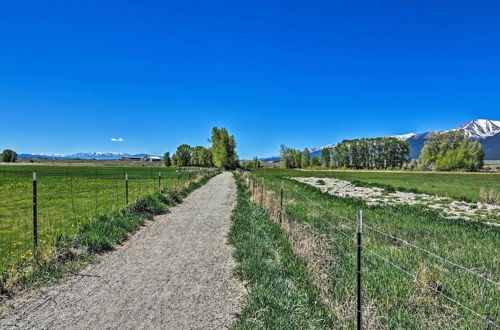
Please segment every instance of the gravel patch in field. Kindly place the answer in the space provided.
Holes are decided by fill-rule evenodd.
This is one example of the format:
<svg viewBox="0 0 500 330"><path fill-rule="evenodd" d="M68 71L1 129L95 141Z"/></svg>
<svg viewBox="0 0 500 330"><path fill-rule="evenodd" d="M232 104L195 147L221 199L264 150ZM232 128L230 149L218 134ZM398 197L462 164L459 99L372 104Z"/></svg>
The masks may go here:
<svg viewBox="0 0 500 330"><path fill-rule="evenodd" d="M424 205L439 212L444 218L460 218L468 220L479 220L491 225L500 226L500 223L491 222L500 220L500 206L478 202L474 203L453 200L447 197L435 196L425 194L395 191L397 192L386 192L383 188L375 187L359 187L354 185L348 181L331 178L318 178L305 177L301 178L291 178L297 181L314 186L325 192L340 197L351 197L364 199L368 205L393 205L397 204L416 205Z"/></svg>
<svg viewBox="0 0 500 330"><path fill-rule="evenodd" d="M235 314L240 311L245 292L244 285L233 276L232 272L236 265L232 257L233 247L227 244L226 236L229 231L231 214L236 202L236 186L231 173L222 173L188 196L182 204L172 208L169 214L158 216L116 250L102 257L100 262L90 266L61 284L45 289L43 294L38 294L11 305L4 319L0 319L0 329L223 329L231 326Z"/></svg>

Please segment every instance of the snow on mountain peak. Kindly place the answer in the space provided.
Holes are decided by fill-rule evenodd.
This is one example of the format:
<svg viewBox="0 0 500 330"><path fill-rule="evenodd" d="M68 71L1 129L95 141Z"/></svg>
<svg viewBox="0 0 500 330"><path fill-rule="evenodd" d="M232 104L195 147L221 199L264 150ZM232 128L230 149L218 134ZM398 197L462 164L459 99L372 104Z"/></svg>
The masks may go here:
<svg viewBox="0 0 500 330"><path fill-rule="evenodd" d="M405 141L416 135L415 133L407 133L409 134L397 135L390 136L388 137L392 137L402 141Z"/></svg>
<svg viewBox="0 0 500 330"><path fill-rule="evenodd" d="M471 138L486 138L500 133L500 121L489 120L485 119L475 119L464 125L454 129L454 130L458 130L463 132L467 136Z"/></svg>
<svg viewBox="0 0 500 330"><path fill-rule="evenodd" d="M313 152L321 151L326 148L327 149L332 149L334 148L336 144L328 144L328 145L321 147L311 148L310 150L311 154Z"/></svg>

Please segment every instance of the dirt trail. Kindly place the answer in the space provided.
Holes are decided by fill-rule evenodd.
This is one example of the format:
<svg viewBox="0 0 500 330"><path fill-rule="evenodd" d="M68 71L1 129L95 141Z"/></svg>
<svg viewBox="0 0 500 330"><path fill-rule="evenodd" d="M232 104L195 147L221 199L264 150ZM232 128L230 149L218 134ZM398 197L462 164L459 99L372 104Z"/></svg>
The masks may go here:
<svg viewBox="0 0 500 330"><path fill-rule="evenodd" d="M34 328L43 329L195 329L221 329L231 325L234 314L238 312L245 293L244 285L232 276L232 270L235 266L232 256L233 248L227 244L226 236L230 226L230 216L236 202L236 187L231 173L222 173L187 197L183 203L171 209L170 213L156 218L115 251L104 256L100 262L86 268L60 285L47 288L43 294L34 296L13 305L13 311L8 312L5 318L0 320L0 329Z"/></svg>

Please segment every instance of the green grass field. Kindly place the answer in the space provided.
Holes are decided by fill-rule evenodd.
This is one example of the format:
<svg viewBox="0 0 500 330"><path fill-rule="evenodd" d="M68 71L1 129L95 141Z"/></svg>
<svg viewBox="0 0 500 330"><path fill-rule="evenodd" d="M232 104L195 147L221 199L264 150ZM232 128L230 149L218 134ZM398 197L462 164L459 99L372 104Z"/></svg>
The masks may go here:
<svg viewBox="0 0 500 330"><path fill-rule="evenodd" d="M269 175L281 177L315 177L320 178L324 177L333 178L350 181L357 181L384 187L389 186L401 191L411 191L471 201L478 202L479 191L482 187L486 189L491 189L500 195L500 173L495 174L483 173L460 173L430 172L393 172L371 171L318 171L275 169L267 169L265 170L258 170L265 175Z"/></svg>
<svg viewBox="0 0 500 330"><path fill-rule="evenodd" d="M184 184L196 175L181 170L181 178L177 177L176 168L147 167L65 166L5 166L0 169L0 272L19 261L31 259L33 247L32 171L36 169L38 186L38 237L40 249L51 244L58 235L75 232L81 223L92 217L110 213L126 204L125 187L125 173L128 177L129 202L140 196L158 192L161 184L161 190L169 190L178 185ZM191 169L192 172L200 169Z"/></svg>
<svg viewBox="0 0 500 330"><path fill-rule="evenodd" d="M342 313L342 306L353 306L356 291L354 270L356 246L354 241L356 229L355 221L357 210L363 210L366 225L410 242L481 274L486 271L490 280L500 283L500 258L498 253L500 241L500 228L469 221L444 219L434 211L419 206L393 205L368 206L363 200L336 197L309 186L285 178L302 176L329 177L356 180L370 180L375 183L392 184L410 189L417 188L421 191L456 197L473 197L467 192L479 184L499 189L498 176L461 174L393 173L319 172L269 169L253 171L259 184L264 180L264 185L278 196L280 182L285 181L285 206L287 218L295 222L308 224L320 233L331 238L331 253L335 259L329 272L332 284L328 292L339 308L331 311L339 328L354 326L355 312ZM472 329L485 327L485 321L444 297L445 295L500 324L500 285L487 282L461 269L394 239L384 236L365 226L364 233L364 258L363 281L366 324L369 328L409 328L413 329L444 328Z"/></svg>

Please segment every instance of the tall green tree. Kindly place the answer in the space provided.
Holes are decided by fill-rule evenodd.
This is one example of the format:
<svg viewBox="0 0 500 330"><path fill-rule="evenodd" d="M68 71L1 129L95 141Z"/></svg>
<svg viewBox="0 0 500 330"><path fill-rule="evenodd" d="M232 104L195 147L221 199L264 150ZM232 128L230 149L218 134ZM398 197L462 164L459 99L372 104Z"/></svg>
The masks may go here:
<svg viewBox="0 0 500 330"><path fill-rule="evenodd" d="M318 156L314 156L311 158L310 165L314 167L320 166L321 162L319 157Z"/></svg>
<svg viewBox="0 0 500 330"><path fill-rule="evenodd" d="M213 157L211 148L202 148L199 157L200 157L199 160L200 166L206 167L210 167L214 166L213 163Z"/></svg>
<svg viewBox="0 0 500 330"><path fill-rule="evenodd" d="M306 168L310 166L310 152L308 148L305 148L301 155L301 168Z"/></svg>
<svg viewBox="0 0 500 330"><path fill-rule="evenodd" d="M238 160L238 156L236 152L236 144L235 137L228 133L227 129L223 128L213 127L211 139L209 140L212 144L212 148L213 162L217 167L221 167L227 169L232 169L236 168L239 163Z"/></svg>
<svg viewBox="0 0 500 330"><path fill-rule="evenodd" d="M302 154L300 150L298 150L294 149L293 151L294 167L297 168L301 168L301 162Z"/></svg>
<svg viewBox="0 0 500 330"><path fill-rule="evenodd" d="M1 161L4 162L16 162L18 157L18 155L15 151L8 149L6 149L2 152L1 157Z"/></svg>
<svg viewBox="0 0 500 330"><path fill-rule="evenodd" d="M461 131L449 131L447 132L434 132L430 134L422 149L418 161L422 168L427 169L434 169L442 171L450 171L459 170L476 171L482 168L484 164L484 153L481 145L478 141L470 140Z"/></svg>
<svg viewBox="0 0 500 330"><path fill-rule="evenodd" d="M191 157L191 148L190 146L186 144L181 144L183 145L178 146L175 154L176 156L177 166L186 166L190 165Z"/></svg>
<svg viewBox="0 0 500 330"><path fill-rule="evenodd" d="M321 158L321 165L324 167L329 167L330 165L330 150L326 148L324 148L322 149Z"/></svg>
<svg viewBox="0 0 500 330"><path fill-rule="evenodd" d="M283 167L288 168L293 168L294 163L293 150L294 149L289 148L284 145L281 145L280 148L280 156L282 163Z"/></svg>
<svg viewBox="0 0 500 330"><path fill-rule="evenodd" d="M191 150L190 165L195 166L204 166L203 161L204 150L207 149L202 146L195 146L197 147L192 147Z"/></svg>
<svg viewBox="0 0 500 330"><path fill-rule="evenodd" d="M252 168L260 168L261 164L261 163L258 157L256 156L255 156L252 161Z"/></svg>
<svg viewBox="0 0 500 330"><path fill-rule="evenodd" d="M163 156L163 162L166 167L170 167L172 164L170 156L170 152L165 152Z"/></svg>

